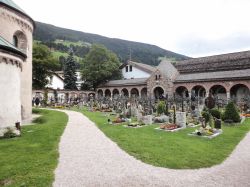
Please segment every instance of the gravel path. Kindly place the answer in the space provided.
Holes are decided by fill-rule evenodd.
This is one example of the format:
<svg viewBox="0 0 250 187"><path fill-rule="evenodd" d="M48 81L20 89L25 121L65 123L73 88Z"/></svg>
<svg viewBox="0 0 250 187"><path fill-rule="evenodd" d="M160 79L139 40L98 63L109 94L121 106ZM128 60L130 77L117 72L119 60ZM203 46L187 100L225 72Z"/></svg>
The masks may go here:
<svg viewBox="0 0 250 187"><path fill-rule="evenodd" d="M96 127L94 123L80 113L71 111L65 111L69 117L69 121L64 133L61 138L59 149L60 154L59 163L55 173L55 180L53 186L58 187L100 187L135 187L144 186L151 187L184 186L212 186L210 187L219 186L236 186L245 187L250 186L250 133L244 138L229 157L222 164L211 168L190 170L177 170L155 167L141 162L120 149L117 145L108 138Z"/></svg>

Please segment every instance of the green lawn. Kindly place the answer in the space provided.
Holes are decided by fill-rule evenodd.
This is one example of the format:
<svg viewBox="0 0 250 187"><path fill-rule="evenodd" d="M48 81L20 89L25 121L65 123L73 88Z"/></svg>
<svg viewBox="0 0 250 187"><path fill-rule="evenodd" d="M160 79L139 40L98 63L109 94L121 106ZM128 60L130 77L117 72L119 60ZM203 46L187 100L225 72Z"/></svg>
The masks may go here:
<svg viewBox="0 0 250 187"><path fill-rule="evenodd" d="M188 136L187 134L195 130L195 128L189 128L176 132L166 132L153 129L160 125L153 125L135 129L131 128L125 128L121 125L117 126L108 125L107 121L108 117L99 112L90 112L84 109L83 113L91 120L94 121L101 130L124 150L131 155L140 160L151 165L175 169L198 168L210 167L214 165L219 164L228 157L235 147L250 129L250 119L246 119L244 124L236 126L223 126L223 134L211 140L199 137Z"/></svg>
<svg viewBox="0 0 250 187"><path fill-rule="evenodd" d="M55 50L56 51L52 51L52 55L56 58L60 58L58 57L62 56L64 57L67 58L69 54L67 53L62 52ZM82 61L82 58L74 55L74 57L77 62Z"/></svg>
<svg viewBox="0 0 250 187"><path fill-rule="evenodd" d="M78 41L79 42L74 42L66 40L61 40L57 39L56 41L55 39L55 43L59 44L57 43L59 43L64 45L68 47L72 46L70 45L77 46L84 46L88 47L92 45L91 44L86 42Z"/></svg>
<svg viewBox="0 0 250 187"><path fill-rule="evenodd" d="M61 112L44 110L37 110L36 108L35 112L43 115L36 120L36 124L29 126L22 127L22 136L17 138L9 139L0 139L0 186L3 186L5 182L10 184L7 186L51 186L54 179L54 171L57 165L58 161L58 144L67 122L67 115Z"/></svg>

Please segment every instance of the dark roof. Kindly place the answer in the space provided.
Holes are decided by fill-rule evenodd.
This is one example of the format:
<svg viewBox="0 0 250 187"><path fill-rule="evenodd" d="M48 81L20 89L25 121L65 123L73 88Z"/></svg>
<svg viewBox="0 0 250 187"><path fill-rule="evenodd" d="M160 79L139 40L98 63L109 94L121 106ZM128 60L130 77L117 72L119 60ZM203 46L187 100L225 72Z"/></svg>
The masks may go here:
<svg viewBox="0 0 250 187"><path fill-rule="evenodd" d="M131 65L146 72L150 74L154 72L156 69L157 68L146 64L145 64L132 61L127 61L127 62L122 64L119 68L121 69L127 65Z"/></svg>
<svg viewBox="0 0 250 187"><path fill-rule="evenodd" d="M245 51L241 52L231 53L226 54L210 56L198 58L195 58L187 60L177 62L175 66L181 74L182 73L203 72L213 71L233 70L250 68L250 51Z"/></svg>
<svg viewBox="0 0 250 187"><path fill-rule="evenodd" d="M15 3L11 0L0 0L0 5L2 4L8 7L9 8L14 10L29 18L32 22L35 27L35 23L33 19L22 9Z"/></svg>
<svg viewBox="0 0 250 187"><path fill-rule="evenodd" d="M12 44L10 43L6 40L0 36L0 49L7 50L5 51L11 52L15 54L24 57L22 58L27 58L27 55L17 48Z"/></svg>
<svg viewBox="0 0 250 187"><path fill-rule="evenodd" d="M207 81L222 80L243 79L250 78L250 69L243 69L245 70L240 70L224 71L208 72L198 73L180 74L175 81L176 82L192 82Z"/></svg>
<svg viewBox="0 0 250 187"><path fill-rule="evenodd" d="M147 78L135 78L137 79L132 79L116 80L110 81L105 84L98 86L101 87L117 86L123 86L127 85L125 86L134 85L142 85L146 84Z"/></svg>

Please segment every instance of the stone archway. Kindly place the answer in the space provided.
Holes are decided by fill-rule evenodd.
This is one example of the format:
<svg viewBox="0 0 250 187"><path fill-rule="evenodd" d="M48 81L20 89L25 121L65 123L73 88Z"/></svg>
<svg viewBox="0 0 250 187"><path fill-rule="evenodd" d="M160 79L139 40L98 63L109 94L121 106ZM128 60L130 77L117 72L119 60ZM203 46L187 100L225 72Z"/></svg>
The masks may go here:
<svg viewBox="0 0 250 187"><path fill-rule="evenodd" d="M214 98L223 100L227 100L227 95L226 88L224 86L220 85L216 85L212 86L209 90L209 94L210 93L212 94Z"/></svg>
<svg viewBox="0 0 250 187"><path fill-rule="evenodd" d="M99 98L103 97L103 90L99 89L97 92L97 97Z"/></svg>
<svg viewBox="0 0 250 187"><path fill-rule="evenodd" d="M118 89L114 89L113 92L113 98L118 98L119 96L119 90Z"/></svg>
<svg viewBox="0 0 250 187"><path fill-rule="evenodd" d="M177 87L175 91L176 95L184 98L187 97L189 97L189 93L187 88L184 86L181 86Z"/></svg>
<svg viewBox="0 0 250 187"><path fill-rule="evenodd" d="M129 97L129 93L127 89L125 88L124 87L121 91L121 95L127 97Z"/></svg>
<svg viewBox="0 0 250 187"><path fill-rule="evenodd" d="M105 92L105 97L107 97L111 98L111 91L108 89L106 89Z"/></svg>
<svg viewBox="0 0 250 187"><path fill-rule="evenodd" d="M231 98L237 102L243 102L250 98L250 91L248 87L246 85L242 84L237 84L233 86L232 86L230 90L230 94Z"/></svg>
<svg viewBox="0 0 250 187"><path fill-rule="evenodd" d="M135 88L131 89L131 90L130 94L131 92L131 97L136 97L134 98L139 97L139 92L137 88Z"/></svg>
<svg viewBox="0 0 250 187"><path fill-rule="evenodd" d="M81 100L85 100L87 98L87 94L83 92L82 91L79 95L79 96Z"/></svg>
<svg viewBox="0 0 250 187"><path fill-rule="evenodd" d="M156 99L160 99L164 97L164 89L161 87L156 87L156 89L155 87L153 92L154 94L154 98Z"/></svg>
<svg viewBox="0 0 250 187"><path fill-rule="evenodd" d="M146 88L142 88L141 91L141 98L147 98L147 88L145 87Z"/></svg>
<svg viewBox="0 0 250 187"><path fill-rule="evenodd" d="M199 85L197 85L193 87L191 91L191 95L197 97L201 98L205 98L206 96L206 90L203 86Z"/></svg>

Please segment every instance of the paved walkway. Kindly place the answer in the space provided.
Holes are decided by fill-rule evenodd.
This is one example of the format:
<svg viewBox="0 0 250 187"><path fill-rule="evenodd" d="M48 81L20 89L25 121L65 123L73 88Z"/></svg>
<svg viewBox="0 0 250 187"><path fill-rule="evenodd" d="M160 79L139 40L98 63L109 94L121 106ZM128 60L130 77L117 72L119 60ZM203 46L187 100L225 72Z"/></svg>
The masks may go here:
<svg viewBox="0 0 250 187"><path fill-rule="evenodd" d="M145 186L149 187L182 186L209 186L213 187L230 186L236 186L245 187L250 186L250 133L242 140L227 160L220 165L205 169L187 170L175 170L155 167L141 162L120 149L117 145L108 138L96 127L94 123L80 113L69 111L65 111L69 117L69 122L61 139L59 151L60 153L59 164L55 172L55 181L53 186L68 187L96 187L100 186L105 187L134 187Z"/></svg>

